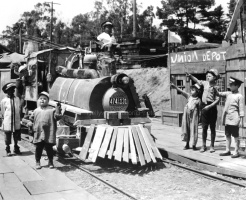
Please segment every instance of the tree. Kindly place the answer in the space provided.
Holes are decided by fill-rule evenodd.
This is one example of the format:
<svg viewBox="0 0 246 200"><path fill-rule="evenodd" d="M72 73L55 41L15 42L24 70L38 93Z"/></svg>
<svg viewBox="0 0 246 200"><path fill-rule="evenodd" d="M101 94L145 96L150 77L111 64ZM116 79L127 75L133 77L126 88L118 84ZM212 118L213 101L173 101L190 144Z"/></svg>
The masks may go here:
<svg viewBox="0 0 246 200"><path fill-rule="evenodd" d="M200 14L205 11L211 8L214 4L214 0L163 0L161 1L162 5L162 8L157 7L157 11L156 15L162 20L161 26L165 26L170 30L179 34L182 39L182 44L196 43L195 35L200 35L202 31L201 29L196 29L196 25L200 23Z"/></svg>
<svg viewBox="0 0 246 200"><path fill-rule="evenodd" d="M206 32L202 34L204 37L208 39L208 42L217 43L221 43L225 35L227 28L228 22L224 17L225 13L224 15L223 7L220 5L211 11L205 12L203 14L205 17L207 22L204 23L203 26L208 27L211 31L211 33L206 33Z"/></svg>
<svg viewBox="0 0 246 200"><path fill-rule="evenodd" d="M71 28L73 34L72 41L73 43L77 43L83 46L86 45L88 45L89 42L86 40L91 39L92 34L93 35L95 35L95 32L93 32L94 28L94 20L93 22L89 13L85 13L87 14L80 14L76 16L72 19Z"/></svg>

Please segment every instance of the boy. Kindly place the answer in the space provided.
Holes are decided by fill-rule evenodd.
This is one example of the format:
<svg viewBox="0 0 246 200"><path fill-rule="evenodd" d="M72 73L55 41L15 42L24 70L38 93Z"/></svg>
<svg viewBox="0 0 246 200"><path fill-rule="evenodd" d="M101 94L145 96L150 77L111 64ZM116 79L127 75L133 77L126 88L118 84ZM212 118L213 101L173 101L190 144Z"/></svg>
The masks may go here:
<svg viewBox="0 0 246 200"><path fill-rule="evenodd" d="M34 134L33 143L35 144L36 148L35 154L36 164L36 169L41 169L40 161L44 147L46 150L49 161L48 164L49 168L54 168L53 161L53 146L54 146L56 142L56 138L57 120L60 120L62 116L60 106L60 104L57 104L56 110L48 106L49 98L49 94L46 92L41 92L38 96L38 108L35 109L32 117L33 123Z"/></svg>
<svg viewBox="0 0 246 200"><path fill-rule="evenodd" d="M200 150L200 152L204 152L207 150L206 146L207 134L208 126L210 126L211 134L211 138L210 153L211 153L215 152L214 145L216 134L216 130L215 130L217 118L217 107L216 107L219 102L219 97L215 94L217 94L217 91L215 87L216 83L217 78L218 79L219 75L217 70L215 69L211 69L207 71L206 76L207 81L201 81L196 78L190 74L187 74L192 80L201 85L203 85L204 90L202 96L202 104L201 108L202 108L201 114L202 130L202 142L203 144Z"/></svg>
<svg viewBox="0 0 246 200"><path fill-rule="evenodd" d="M108 46L109 47L113 44L117 44L116 41L116 40L112 33L113 25L110 21L106 21L101 24L101 28L103 29L103 33L101 33L101 34L97 36L97 41L98 39L101 43L102 41L102 48L101 46L102 50L104 46Z"/></svg>
<svg viewBox="0 0 246 200"><path fill-rule="evenodd" d="M230 157L235 158L239 157L239 128L240 120L243 124L244 110L243 96L239 93L238 89L243 82L240 80L236 78L232 77L230 77L229 82L230 90L232 91L224 92L219 92L218 95L222 97L226 97L226 100L224 110L222 116L223 121L223 125L225 125L226 145L226 151L222 153L220 153L220 156L227 156L231 155L230 149L231 143L231 134L234 138L235 142L235 153Z"/></svg>
<svg viewBox="0 0 246 200"><path fill-rule="evenodd" d="M198 124L200 113L200 111L201 101L199 97L200 91L201 88L199 84L196 84L190 87L190 94L182 90L172 83L171 82L171 87L175 89L181 93L188 101L185 107L184 108L184 112L182 122L182 133L183 141L186 141L186 145L183 149L185 150L190 149L189 143L190 141L190 137L193 136L192 147L193 150L197 150L196 146L198 138Z"/></svg>
<svg viewBox="0 0 246 200"><path fill-rule="evenodd" d="M11 142L12 133L13 133L14 143L14 153L17 154L21 154L18 144L18 141L21 140L20 123L20 102L19 98L16 98L14 94L16 86L15 83L6 83L2 88L3 92L7 94L7 95L1 102L1 112L3 119L1 130L5 133L5 138L6 150L7 156L11 156L10 146Z"/></svg>

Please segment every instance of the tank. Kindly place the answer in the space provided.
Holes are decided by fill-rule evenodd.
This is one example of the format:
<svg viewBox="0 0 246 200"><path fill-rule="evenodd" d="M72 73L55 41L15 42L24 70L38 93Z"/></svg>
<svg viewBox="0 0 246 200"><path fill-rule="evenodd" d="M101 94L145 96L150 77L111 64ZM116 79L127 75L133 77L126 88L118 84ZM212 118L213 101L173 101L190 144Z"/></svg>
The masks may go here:
<svg viewBox="0 0 246 200"><path fill-rule="evenodd" d="M104 77L93 79L76 79L70 78L58 77L55 81L50 91L50 99L66 104L80 108L88 110L93 112L92 118L103 118L104 114L104 111L135 111L135 104L129 88L129 86L122 88L118 87L114 87L111 81L111 77Z"/></svg>

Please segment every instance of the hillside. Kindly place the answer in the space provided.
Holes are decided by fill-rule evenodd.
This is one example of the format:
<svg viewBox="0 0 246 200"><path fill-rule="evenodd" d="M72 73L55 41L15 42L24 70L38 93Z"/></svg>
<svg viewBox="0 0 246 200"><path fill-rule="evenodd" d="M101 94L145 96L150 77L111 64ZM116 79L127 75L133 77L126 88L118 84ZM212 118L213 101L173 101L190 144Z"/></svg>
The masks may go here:
<svg viewBox="0 0 246 200"><path fill-rule="evenodd" d="M157 116L160 116L160 111L165 110L170 110L171 108L170 93L170 88L168 70L165 68L143 68L145 69L140 69L120 70L118 71L126 74L133 78L138 94L141 99L143 94L148 94L154 110L155 111Z"/></svg>

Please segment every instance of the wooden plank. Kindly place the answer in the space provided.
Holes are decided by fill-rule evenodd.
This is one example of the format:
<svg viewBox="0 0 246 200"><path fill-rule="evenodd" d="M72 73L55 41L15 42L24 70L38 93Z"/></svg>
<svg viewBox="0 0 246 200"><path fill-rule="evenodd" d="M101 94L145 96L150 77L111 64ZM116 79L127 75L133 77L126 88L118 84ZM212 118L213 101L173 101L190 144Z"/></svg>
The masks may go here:
<svg viewBox="0 0 246 200"><path fill-rule="evenodd" d="M48 193L42 194L33 195L31 196L35 199L33 200L67 200L61 196L60 192L50 192L52 193Z"/></svg>
<svg viewBox="0 0 246 200"><path fill-rule="evenodd" d="M79 189L79 186L68 178L66 175L61 172L57 170L51 170L48 168L43 168L39 170L38 169L39 174L43 176L45 179L46 180L38 181L31 181L25 182L23 183L29 192L33 195L49 193L54 192L58 192L62 191Z"/></svg>
<svg viewBox="0 0 246 200"><path fill-rule="evenodd" d="M88 159L92 161L92 162L96 162L96 160L99 150L101 146L102 141L105 133L106 127L100 126L98 126L96 131L94 139L91 146L90 153Z"/></svg>
<svg viewBox="0 0 246 200"><path fill-rule="evenodd" d="M106 119L87 119L85 120L77 120L74 124L74 126L85 125L89 125L93 124L100 125L98 124L102 125L100 124L106 124L107 120L106 122Z"/></svg>
<svg viewBox="0 0 246 200"><path fill-rule="evenodd" d="M160 159L163 159L161 154L158 149L153 139L150 134L148 129L146 128L144 128L144 130L148 138L149 138L150 144L155 156L156 157Z"/></svg>
<svg viewBox="0 0 246 200"><path fill-rule="evenodd" d="M11 169L13 170L16 175L22 182L27 181L43 180L43 178L31 167L26 163L19 157L15 156L11 156L13 157L8 157L2 158L3 162Z"/></svg>
<svg viewBox="0 0 246 200"><path fill-rule="evenodd" d="M125 128L124 135L124 146L123 157L123 161L127 162L128 164L129 160L129 129L127 128Z"/></svg>
<svg viewBox="0 0 246 200"><path fill-rule="evenodd" d="M155 163L157 162L155 158L155 155L153 153L153 149L152 151L151 145L149 139L146 134L145 132L142 124L139 124L138 126L140 130L140 134L142 134L143 138L145 143L150 156L153 162Z"/></svg>
<svg viewBox="0 0 246 200"><path fill-rule="evenodd" d="M143 137L139 127L137 125L136 127L137 133L140 140L140 144L142 147L144 154L145 159L147 162L147 163L151 162L151 158L149 154L148 150Z"/></svg>
<svg viewBox="0 0 246 200"><path fill-rule="evenodd" d="M147 123L151 123L151 120L149 118L137 117L135 118L129 118L131 119L131 123L134 124Z"/></svg>
<svg viewBox="0 0 246 200"><path fill-rule="evenodd" d="M113 135L110 143L109 151L107 153L109 159L111 159L113 155L116 141L117 136L118 132L118 127L114 127Z"/></svg>
<svg viewBox="0 0 246 200"><path fill-rule="evenodd" d="M197 167L202 170L205 170L218 173L221 174L229 176L239 177L240 178L246 178L246 174L244 173L231 170L224 168L214 166L203 163L201 163L197 162Z"/></svg>
<svg viewBox="0 0 246 200"><path fill-rule="evenodd" d="M185 65L186 64L172 64L171 69L171 73L172 75L179 74L185 74L185 72L191 73L194 74L202 74L212 68L213 68L217 69L219 73L225 73L225 69L226 63L225 61L221 61L219 62L205 62L189 63ZM200 67L197 67L198 66Z"/></svg>
<svg viewBox="0 0 246 200"><path fill-rule="evenodd" d="M0 174L6 173L10 173L14 171L13 170L3 163L2 159L0 157Z"/></svg>
<svg viewBox="0 0 246 200"><path fill-rule="evenodd" d="M234 9L233 15L231 21L229 25L226 33L225 38L227 41L230 40L232 34L235 29L236 24L239 14L240 16L240 12L241 6L242 6L244 2L243 0L239 0L238 2L237 0L237 3Z"/></svg>
<svg viewBox="0 0 246 200"><path fill-rule="evenodd" d="M79 155L79 158L84 161L85 160L86 160L87 155L91 142L95 127L95 126L93 123L90 127L88 132L86 136L84 144Z"/></svg>
<svg viewBox="0 0 246 200"><path fill-rule="evenodd" d="M246 166L241 166L232 162L224 161L223 158L221 158L209 156L211 154L206 154L206 153L201 155L201 153L197 152L192 153L189 151L184 151L180 149L178 149L174 147L168 147L166 142L165 145L165 147L164 149L162 145L160 147L159 144L157 144L159 148L165 150L163 151L168 151L190 159L195 160L199 162L205 162L208 164L223 168L232 170L232 171L244 173L246 168L244 167Z"/></svg>
<svg viewBox="0 0 246 200"><path fill-rule="evenodd" d="M133 138L133 134L131 129L131 125L128 130L129 130L130 147L130 152L129 156L133 164L137 164L137 158L136 151Z"/></svg>
<svg viewBox="0 0 246 200"><path fill-rule="evenodd" d="M123 128L118 127L118 131L116 144L115 155L115 160L116 160L121 162L122 157L123 143L124 133L125 129Z"/></svg>
<svg viewBox="0 0 246 200"><path fill-rule="evenodd" d="M0 174L0 192L3 198L7 200L7 199L11 200L18 199L32 200L33 199L18 178L14 173L8 173L4 174Z"/></svg>
<svg viewBox="0 0 246 200"><path fill-rule="evenodd" d="M142 166L146 164L142 150L140 143L139 137L138 136L137 131L135 126L132 126L131 130L132 130L133 137L135 142L138 155L139 160L141 165Z"/></svg>
<svg viewBox="0 0 246 200"><path fill-rule="evenodd" d="M196 166L196 162L192 161L192 160L176 154L169 151L163 151L164 155L164 157L172 160L178 161L178 162L193 166Z"/></svg>
<svg viewBox="0 0 246 200"><path fill-rule="evenodd" d="M103 141L102 145L98 154L99 157L105 158L105 157L109 144L113 131L113 127L108 127Z"/></svg>

